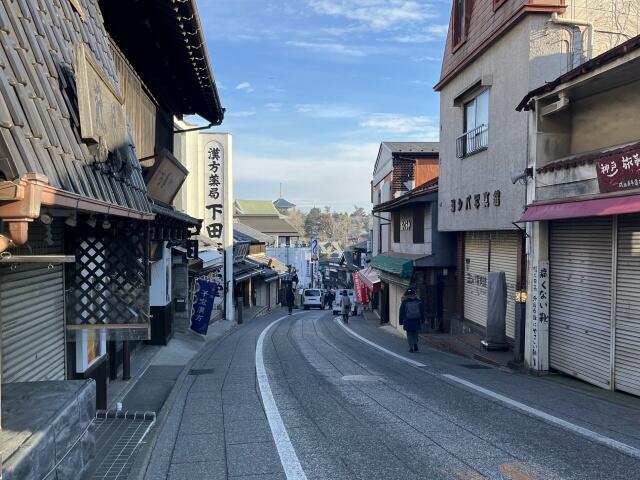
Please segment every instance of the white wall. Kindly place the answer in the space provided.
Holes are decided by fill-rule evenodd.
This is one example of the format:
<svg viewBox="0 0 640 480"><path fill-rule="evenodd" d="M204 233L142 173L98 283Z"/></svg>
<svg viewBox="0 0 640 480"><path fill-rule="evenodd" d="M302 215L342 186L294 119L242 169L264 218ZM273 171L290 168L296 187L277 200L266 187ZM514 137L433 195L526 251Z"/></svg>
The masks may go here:
<svg viewBox="0 0 640 480"><path fill-rule="evenodd" d="M311 251L310 247L267 247L266 252L267 256L277 259L286 265L291 265L296 268L300 285L310 285L311 279L308 273L307 265L311 258Z"/></svg>
<svg viewBox="0 0 640 480"><path fill-rule="evenodd" d="M166 242L163 251L163 258L151 264L150 302L150 306L165 306L170 303L172 294L171 290L171 277L172 273L171 264L172 261L170 249L166 248Z"/></svg>

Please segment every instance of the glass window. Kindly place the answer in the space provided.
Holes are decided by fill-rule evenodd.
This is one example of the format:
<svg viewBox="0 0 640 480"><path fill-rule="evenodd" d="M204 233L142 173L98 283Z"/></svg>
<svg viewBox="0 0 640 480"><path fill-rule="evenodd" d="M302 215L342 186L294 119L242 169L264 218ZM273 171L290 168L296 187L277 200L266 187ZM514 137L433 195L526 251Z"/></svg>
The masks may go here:
<svg viewBox="0 0 640 480"><path fill-rule="evenodd" d="M466 0L455 0L454 9L454 45L456 45L464 39L465 35L465 14Z"/></svg>
<svg viewBox="0 0 640 480"><path fill-rule="evenodd" d="M465 121L464 129L465 133L481 126L488 126L489 120L489 90L486 90L470 101L466 103L464 107Z"/></svg>

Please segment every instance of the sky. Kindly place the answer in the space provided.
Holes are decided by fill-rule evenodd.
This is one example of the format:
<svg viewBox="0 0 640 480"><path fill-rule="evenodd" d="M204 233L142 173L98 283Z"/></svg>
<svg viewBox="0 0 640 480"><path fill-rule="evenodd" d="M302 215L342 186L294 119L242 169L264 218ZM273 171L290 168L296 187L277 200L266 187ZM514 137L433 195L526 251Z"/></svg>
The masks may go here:
<svg viewBox="0 0 640 480"><path fill-rule="evenodd" d="M327 205L336 211L351 211L355 205L370 207L370 178L381 141L438 141L439 98L432 88L438 81L451 4L446 0L197 0L210 57L226 116L223 125L214 130L233 133L234 177L234 198L276 200L282 182L283 196L303 210Z"/></svg>

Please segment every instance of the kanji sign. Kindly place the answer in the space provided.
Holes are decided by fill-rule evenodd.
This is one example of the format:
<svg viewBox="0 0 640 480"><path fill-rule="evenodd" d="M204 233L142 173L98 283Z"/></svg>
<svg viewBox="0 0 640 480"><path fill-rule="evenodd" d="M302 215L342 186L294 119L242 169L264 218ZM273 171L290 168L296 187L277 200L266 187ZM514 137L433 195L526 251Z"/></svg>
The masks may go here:
<svg viewBox="0 0 640 480"><path fill-rule="evenodd" d="M600 193L605 193L631 189L640 188L640 147L626 149L617 153L604 156L598 161L596 167Z"/></svg>
<svg viewBox="0 0 640 480"><path fill-rule="evenodd" d="M196 279L196 289L193 298L191 317L191 329L195 332L202 335L206 335L207 333L215 298L218 294L219 287L216 283L203 279Z"/></svg>
<svg viewBox="0 0 640 480"><path fill-rule="evenodd" d="M532 327L531 336L532 341L531 344L531 367L536 371L538 368L541 340L541 336L546 336L549 326L549 261L541 261L533 265L532 274L532 295L530 299L531 305L531 323Z"/></svg>
<svg viewBox="0 0 640 480"><path fill-rule="evenodd" d="M205 174L205 184L204 189L205 197L204 201L206 212L204 223L206 235L220 246L223 242L224 227L225 223L224 212L223 177L224 173L225 151L223 145L216 141L208 141L205 146L204 152L206 169Z"/></svg>

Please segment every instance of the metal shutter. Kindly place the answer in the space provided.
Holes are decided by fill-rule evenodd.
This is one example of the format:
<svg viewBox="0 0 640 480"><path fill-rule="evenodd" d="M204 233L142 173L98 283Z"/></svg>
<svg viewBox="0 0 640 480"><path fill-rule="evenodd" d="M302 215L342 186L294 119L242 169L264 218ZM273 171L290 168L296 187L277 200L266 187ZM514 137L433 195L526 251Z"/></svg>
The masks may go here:
<svg viewBox="0 0 640 480"><path fill-rule="evenodd" d="M65 379L65 340L63 267L59 265L51 268L45 264L19 264L14 271L4 265L0 270L0 311L2 339L2 382L15 382Z"/></svg>
<svg viewBox="0 0 640 480"><path fill-rule="evenodd" d="M487 295L486 280L488 269L488 264L489 246L488 235L484 233L474 233L468 232L465 234L464 255L465 262L464 269L465 280L464 291L464 315L466 319L479 325L486 327L487 304ZM485 283L479 281L479 277L484 277Z"/></svg>
<svg viewBox="0 0 640 480"><path fill-rule="evenodd" d="M612 218L592 218L586 219L551 223L550 233L550 306L549 359L551 367L605 388L610 388L610 334L612 271Z"/></svg>
<svg viewBox="0 0 640 480"><path fill-rule="evenodd" d="M517 278L518 250L518 232L497 232L491 235L490 266L490 272L505 272L507 287L506 331L507 337L513 339L515 334L515 298Z"/></svg>
<svg viewBox="0 0 640 480"><path fill-rule="evenodd" d="M640 396L640 304L638 300L638 285L640 285L640 215L625 215L619 217L618 224L617 292L616 299L615 362L615 388Z"/></svg>

